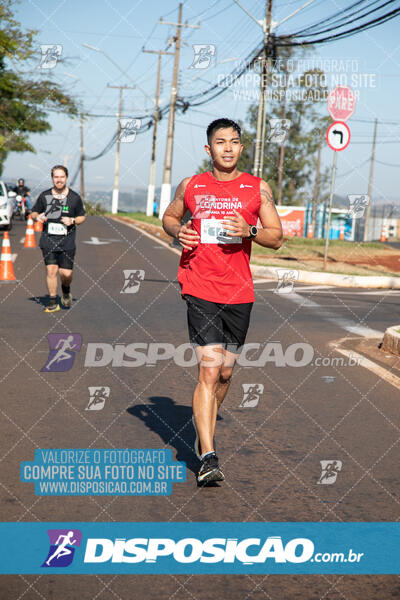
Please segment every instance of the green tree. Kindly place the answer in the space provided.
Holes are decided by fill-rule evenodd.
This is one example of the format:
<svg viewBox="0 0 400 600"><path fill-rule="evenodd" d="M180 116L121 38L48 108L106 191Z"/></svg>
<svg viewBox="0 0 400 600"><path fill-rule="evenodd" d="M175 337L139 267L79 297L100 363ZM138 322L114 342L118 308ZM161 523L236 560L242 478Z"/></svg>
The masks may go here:
<svg viewBox="0 0 400 600"><path fill-rule="evenodd" d="M45 133L52 129L48 119L48 109L57 109L71 115L77 115L78 107L73 99L64 93L60 87L49 79L29 78L26 73L22 73L22 68L27 69L35 58L38 66L38 46L35 42L36 31L31 30L23 31L19 22L14 19L12 8L13 0L3 0L0 4L0 175L3 169L5 160L9 152L36 152L29 140L29 133Z"/></svg>

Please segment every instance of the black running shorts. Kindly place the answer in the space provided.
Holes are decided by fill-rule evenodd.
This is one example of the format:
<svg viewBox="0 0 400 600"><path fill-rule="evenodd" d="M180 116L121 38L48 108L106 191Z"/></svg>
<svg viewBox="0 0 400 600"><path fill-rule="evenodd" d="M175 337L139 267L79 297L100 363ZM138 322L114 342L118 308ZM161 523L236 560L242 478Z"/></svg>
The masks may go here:
<svg viewBox="0 0 400 600"><path fill-rule="evenodd" d="M75 249L69 250L56 250L54 251L42 248L43 257L46 265L57 265L61 268L66 269L73 269L74 259L75 253Z"/></svg>
<svg viewBox="0 0 400 600"><path fill-rule="evenodd" d="M225 348L234 353L238 353L238 348L244 345L248 329L253 303L227 304L216 303L205 300L189 295L184 295L187 305L187 316L190 342L197 346L204 346L214 344L222 344Z"/></svg>

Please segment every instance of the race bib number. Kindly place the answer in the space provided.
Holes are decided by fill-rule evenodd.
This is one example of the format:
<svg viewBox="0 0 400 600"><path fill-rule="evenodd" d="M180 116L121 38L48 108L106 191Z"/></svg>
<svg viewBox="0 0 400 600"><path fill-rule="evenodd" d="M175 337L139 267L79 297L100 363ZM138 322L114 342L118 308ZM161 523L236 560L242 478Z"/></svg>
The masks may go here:
<svg viewBox="0 0 400 600"><path fill-rule="evenodd" d="M238 244L243 242L241 237L235 237L228 235L227 230L224 229L224 225L222 223L223 220L213 219L201 219L201 243L216 244Z"/></svg>
<svg viewBox="0 0 400 600"><path fill-rule="evenodd" d="M48 226L48 234L53 235L67 235L67 227L62 223L50 223L49 221Z"/></svg>

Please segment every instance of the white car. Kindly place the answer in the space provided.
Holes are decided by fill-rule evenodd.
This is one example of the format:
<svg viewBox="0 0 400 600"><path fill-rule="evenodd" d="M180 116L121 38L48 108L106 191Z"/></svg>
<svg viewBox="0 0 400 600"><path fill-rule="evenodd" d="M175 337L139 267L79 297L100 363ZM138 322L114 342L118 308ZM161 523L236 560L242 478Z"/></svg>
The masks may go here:
<svg viewBox="0 0 400 600"><path fill-rule="evenodd" d="M15 197L15 192L8 192L7 188L4 182L0 181L0 227L5 227L6 230L11 230L12 226L12 221L14 209L14 201L13 196Z"/></svg>

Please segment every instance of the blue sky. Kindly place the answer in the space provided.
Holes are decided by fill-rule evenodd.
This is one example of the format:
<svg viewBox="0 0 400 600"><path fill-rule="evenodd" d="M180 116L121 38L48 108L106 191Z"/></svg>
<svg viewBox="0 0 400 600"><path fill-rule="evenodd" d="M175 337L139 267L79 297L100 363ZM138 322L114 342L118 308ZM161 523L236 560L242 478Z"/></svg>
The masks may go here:
<svg viewBox="0 0 400 600"><path fill-rule="evenodd" d="M115 132L118 91L106 85L135 84L137 89L124 91L124 116L137 116L151 111L155 87L157 56L142 53L141 49L163 49L176 27L157 23L160 17L168 21L177 21L178 3L174 0L100 0L96 2L24 0L15 6L16 16L25 28L38 29L37 44L60 44L65 61L50 71L35 69L36 77L49 76L82 103L84 111L109 117L89 119L85 126L85 153L91 157L101 151ZM353 65L346 71L355 90L354 78L367 86L358 88L360 98L354 115L348 122L353 136L349 148L339 154L336 192L342 195L367 192L373 125L375 117L379 118L376 158L383 163L400 164L400 117L397 110L400 87L400 63L399 18L379 27L340 41L318 46L310 57L326 59L331 66L333 60L346 60ZM262 40L261 28L231 0L185 0L182 19L192 25L200 23L200 29L185 28L180 65L180 96L200 91L216 81L219 75L230 73L236 62L248 55ZM212 119L221 116L245 120L249 98L227 91L214 101L177 115L172 177L173 185L194 172L204 157L205 128ZM75 170L79 154L79 124L62 115L51 114L52 130L49 134L30 136L38 154L9 154L3 174L5 180L21 177L35 179L42 188L49 184L48 172L53 164L66 161L72 174ZM121 144L120 185L122 192L147 187L150 164L151 131L137 136L135 142ZM313 4L276 29L278 34L289 33L338 12L350 4L342 0L316 0ZM85 173L87 189L112 190L115 154L114 149L97 161L86 163ZM398 201L398 169L377 162L375 166L374 197ZM213 68L207 71L190 69L194 54L192 44L213 44L216 49ZM166 55L163 59L161 105L168 103L172 76L173 57ZM167 117L159 125L157 156L157 186L161 183L164 160ZM305 0L285 2L274 0L273 19L276 23L302 5ZM263 18L264 0L241 0L242 4L258 19ZM326 148L323 153L323 165L331 165L333 152ZM245 87L247 95L254 93L254 81ZM101 53L83 47L84 42L101 49ZM321 103L320 114L327 114L326 105ZM122 73L105 55L115 61L126 74Z"/></svg>

